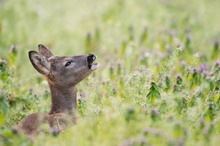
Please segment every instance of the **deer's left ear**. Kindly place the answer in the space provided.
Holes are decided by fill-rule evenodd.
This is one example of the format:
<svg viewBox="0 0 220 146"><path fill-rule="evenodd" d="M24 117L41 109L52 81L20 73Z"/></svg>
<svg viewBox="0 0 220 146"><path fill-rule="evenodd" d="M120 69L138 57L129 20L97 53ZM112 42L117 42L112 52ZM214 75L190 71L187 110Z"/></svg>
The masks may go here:
<svg viewBox="0 0 220 146"><path fill-rule="evenodd" d="M39 52L47 59L51 57L52 56L54 55L48 50L50 49L47 49L44 45L40 44L39 43L38 48Z"/></svg>
<svg viewBox="0 0 220 146"><path fill-rule="evenodd" d="M46 58L41 54L37 52L33 51L29 51L29 58L32 64L36 70L40 73L44 75L48 75L50 72L50 64Z"/></svg>

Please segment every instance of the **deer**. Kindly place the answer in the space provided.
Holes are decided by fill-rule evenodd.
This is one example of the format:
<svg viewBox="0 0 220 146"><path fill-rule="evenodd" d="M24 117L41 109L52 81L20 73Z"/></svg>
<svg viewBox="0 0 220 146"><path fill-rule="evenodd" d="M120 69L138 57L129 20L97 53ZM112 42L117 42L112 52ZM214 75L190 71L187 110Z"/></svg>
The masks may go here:
<svg viewBox="0 0 220 146"><path fill-rule="evenodd" d="M59 133L63 131L67 128L69 124L76 124L76 116L75 116L77 105L77 90L76 85L83 80L98 68L98 63L94 63L97 57L93 54L84 55L76 56L54 56L48 48L41 44L39 44L38 47L39 52L35 51L29 51L29 58L31 63L36 70L45 77L49 86L50 91L51 95L51 108L49 113L41 113L39 112L31 114L27 116L20 121L16 127L16 129L19 133L23 133L32 139L38 134L42 131L41 126L44 124L49 125L50 129L54 129Z"/></svg>

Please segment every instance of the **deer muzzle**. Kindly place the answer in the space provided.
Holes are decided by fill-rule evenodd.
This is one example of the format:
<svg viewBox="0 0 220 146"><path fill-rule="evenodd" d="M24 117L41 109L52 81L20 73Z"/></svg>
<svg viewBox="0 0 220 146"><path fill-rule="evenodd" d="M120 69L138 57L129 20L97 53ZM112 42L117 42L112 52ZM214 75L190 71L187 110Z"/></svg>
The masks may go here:
<svg viewBox="0 0 220 146"><path fill-rule="evenodd" d="M96 60L96 56L93 54L89 54L87 58L88 65L89 69L95 70L97 68L98 64L96 63L92 63Z"/></svg>

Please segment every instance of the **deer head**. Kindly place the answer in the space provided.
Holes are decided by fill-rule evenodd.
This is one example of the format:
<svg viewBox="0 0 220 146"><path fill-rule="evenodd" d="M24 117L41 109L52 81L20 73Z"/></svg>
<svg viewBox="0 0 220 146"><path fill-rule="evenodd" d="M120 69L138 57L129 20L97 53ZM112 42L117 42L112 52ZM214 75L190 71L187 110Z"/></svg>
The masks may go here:
<svg viewBox="0 0 220 146"><path fill-rule="evenodd" d="M34 51L30 51L29 54L29 58L32 64L37 71L45 76L50 84L62 87L67 87L74 86L85 78L93 72L98 67L98 63L93 63L96 58L96 56L92 54L77 56L54 56L45 46L40 44L41 45L38 45L39 52Z"/></svg>

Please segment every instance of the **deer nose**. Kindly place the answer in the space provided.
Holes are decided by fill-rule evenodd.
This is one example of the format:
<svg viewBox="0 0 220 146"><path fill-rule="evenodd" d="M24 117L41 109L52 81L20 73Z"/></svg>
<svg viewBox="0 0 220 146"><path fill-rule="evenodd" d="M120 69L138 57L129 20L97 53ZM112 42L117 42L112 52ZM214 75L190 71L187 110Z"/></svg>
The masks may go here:
<svg viewBox="0 0 220 146"><path fill-rule="evenodd" d="M97 57L93 54L89 54L87 58L87 62L90 64L93 63L93 62L96 58Z"/></svg>

